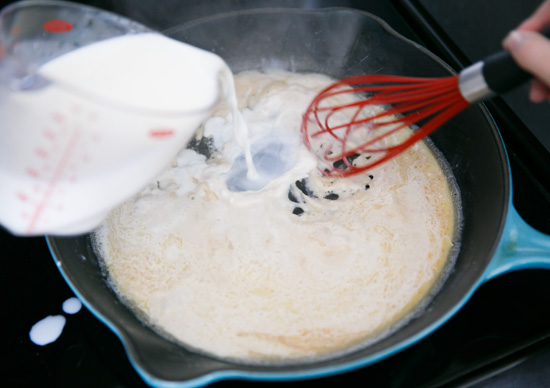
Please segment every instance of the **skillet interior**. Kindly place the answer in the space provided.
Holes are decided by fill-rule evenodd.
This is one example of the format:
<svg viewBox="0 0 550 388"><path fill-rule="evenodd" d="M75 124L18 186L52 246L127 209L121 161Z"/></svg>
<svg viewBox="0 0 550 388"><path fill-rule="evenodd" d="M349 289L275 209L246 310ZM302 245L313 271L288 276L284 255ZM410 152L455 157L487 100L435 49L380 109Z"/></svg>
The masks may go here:
<svg viewBox="0 0 550 388"><path fill-rule="evenodd" d="M193 353L164 339L143 324L120 302L107 284L91 247L89 236L65 238L49 237L48 243L64 277L84 303L121 338L134 365L138 370L161 380L180 381L195 379L217 371L230 371L227 375L256 375L273 379L320 375L371 363L397 351L432 331L461 306L479 283L485 268L495 253L504 224L510 199L509 171L505 151L498 132L485 108L478 106L467 109L430 137L446 158L455 176L462 195L463 215L462 245L453 271L440 291L431 302L425 312L392 335L366 348L335 359L300 365L266 366L236 364ZM214 52L224 58L234 72L275 68L301 72L319 72L338 78L359 74L373 73L415 76L448 76L452 71L447 65L417 45L399 36L382 21L367 13L342 9L318 10L314 11L266 9L225 14L196 21L165 31L171 37Z"/></svg>

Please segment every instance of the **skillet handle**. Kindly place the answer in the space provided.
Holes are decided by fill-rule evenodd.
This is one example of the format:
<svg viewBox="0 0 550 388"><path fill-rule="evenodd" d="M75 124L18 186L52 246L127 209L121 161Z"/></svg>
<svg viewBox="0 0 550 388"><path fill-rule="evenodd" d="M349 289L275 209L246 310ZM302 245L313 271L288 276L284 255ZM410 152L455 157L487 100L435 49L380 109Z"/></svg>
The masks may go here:
<svg viewBox="0 0 550 388"><path fill-rule="evenodd" d="M495 256L489 265L485 273L485 281L502 274L522 269L550 269L550 236L536 230L526 223L520 216L511 204L510 207L502 240Z"/></svg>

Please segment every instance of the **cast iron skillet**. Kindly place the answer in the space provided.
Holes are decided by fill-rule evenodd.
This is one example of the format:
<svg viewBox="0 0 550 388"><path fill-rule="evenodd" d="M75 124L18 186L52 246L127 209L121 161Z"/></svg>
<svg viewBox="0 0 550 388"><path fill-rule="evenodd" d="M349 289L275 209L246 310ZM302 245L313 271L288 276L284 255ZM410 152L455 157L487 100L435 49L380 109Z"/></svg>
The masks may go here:
<svg viewBox="0 0 550 388"><path fill-rule="evenodd" d="M442 288L424 312L392 335L368 347L331 360L293 365L271 366L252 366L228 362L188 351L160 336L139 321L117 298L106 282L90 244L89 236L66 238L48 237L48 244L61 272L76 294L93 313L116 333L123 343L131 363L148 384L161 387L188 387L204 385L217 380L235 378L266 380L279 380L318 377L345 371L374 363L399 351L428 335L453 315L468 299L481 283L503 272L521 268L550 268L550 238L527 226L512 207L510 173L506 153L497 129L483 105L468 109L430 137L449 162L461 191L464 216L462 244L455 267ZM223 57L235 72L276 68L300 72L319 72L338 78L357 74L378 73L414 76L445 76L453 72L449 67L422 47L400 36L381 20L367 13L343 9L303 10L266 9L227 14L199 20L170 29L166 35L214 52Z"/></svg>

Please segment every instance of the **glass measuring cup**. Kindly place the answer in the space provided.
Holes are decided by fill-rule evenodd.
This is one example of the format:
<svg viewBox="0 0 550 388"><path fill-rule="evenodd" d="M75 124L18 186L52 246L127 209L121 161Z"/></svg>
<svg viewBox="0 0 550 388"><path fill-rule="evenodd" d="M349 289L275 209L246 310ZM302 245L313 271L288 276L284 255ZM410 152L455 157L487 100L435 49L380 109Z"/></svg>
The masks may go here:
<svg viewBox="0 0 550 388"><path fill-rule="evenodd" d="M27 235L53 234L62 235L83 233L96 227L111 209L141 188L165 167L188 141L218 100L218 80L215 75L228 69L225 63L217 56L165 37L137 23L114 14L90 7L62 1L24 1L5 8L0 14L0 199L0 223L14 234ZM161 103L151 106L170 84L170 71L176 72L176 64L167 70L161 55L174 53L192 63L186 67L182 64L182 72L190 72L187 80L180 80L182 85L191 80L195 91L180 103L171 101L168 108ZM110 49L109 55L91 56L65 71L50 65L69 55L74 57L93 47L105 47L105 42L129 38L133 39L133 50ZM126 65L135 51L139 56L144 38L155 40L148 47L165 47L163 51L136 64ZM141 90L141 83L155 75L167 82ZM124 78L131 70L136 82L117 85L118 78ZM108 72L111 78L105 80L97 69Z"/></svg>

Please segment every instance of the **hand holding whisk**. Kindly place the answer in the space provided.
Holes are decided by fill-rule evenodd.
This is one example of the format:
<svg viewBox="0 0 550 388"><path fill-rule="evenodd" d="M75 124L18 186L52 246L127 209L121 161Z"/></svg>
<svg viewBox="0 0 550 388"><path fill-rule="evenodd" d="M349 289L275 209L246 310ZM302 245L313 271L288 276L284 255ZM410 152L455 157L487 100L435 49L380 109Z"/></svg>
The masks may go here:
<svg viewBox="0 0 550 388"><path fill-rule="evenodd" d="M508 51L501 51L464 69L458 75L440 78L420 78L384 75L362 75L346 78L336 82L319 93L314 99L304 114L301 128L305 143L323 163L322 170L328 176L347 176L357 174L372 168L399 154L434 131L457 114L472 104L511 90L532 77L517 65ZM545 29L544 36L550 36L550 29Z"/></svg>

